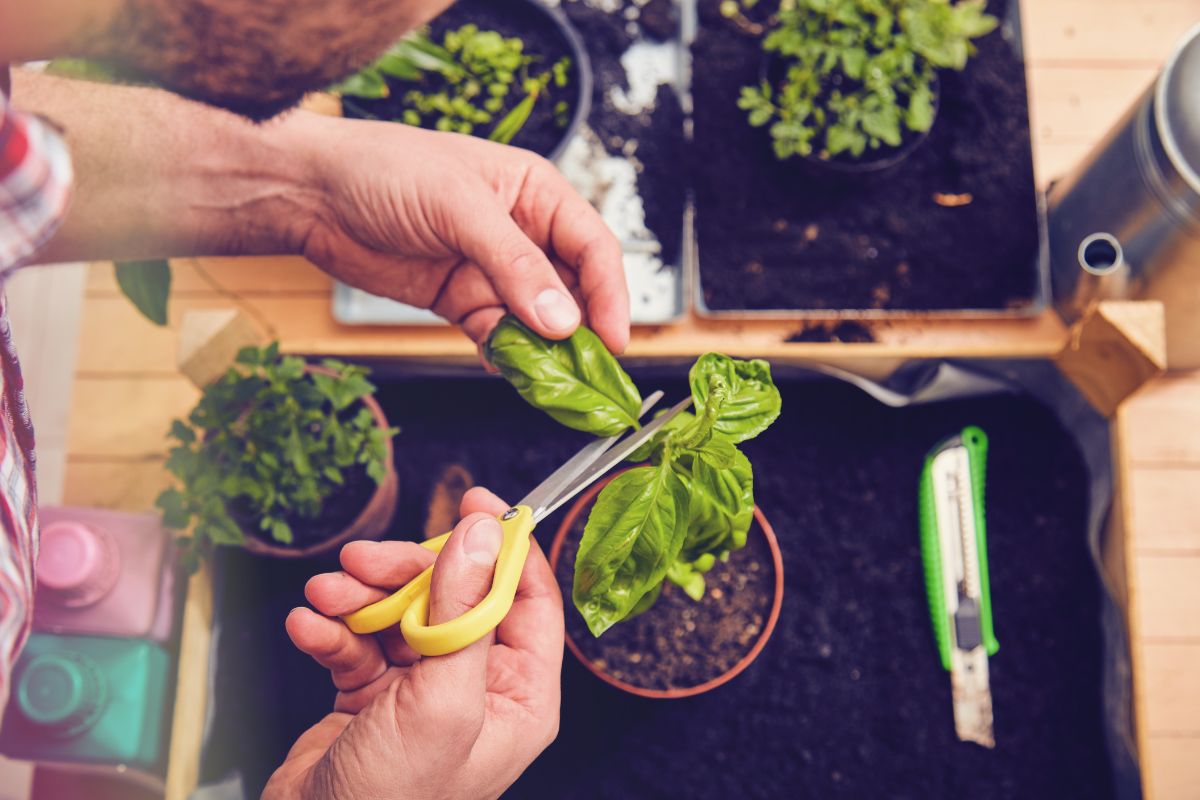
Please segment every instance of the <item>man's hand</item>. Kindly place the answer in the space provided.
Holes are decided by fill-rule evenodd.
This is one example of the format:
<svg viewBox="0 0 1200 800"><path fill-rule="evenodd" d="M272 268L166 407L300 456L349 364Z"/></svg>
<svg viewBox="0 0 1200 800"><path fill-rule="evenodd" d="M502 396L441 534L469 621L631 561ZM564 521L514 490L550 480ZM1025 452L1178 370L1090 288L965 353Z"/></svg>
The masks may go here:
<svg viewBox="0 0 1200 800"><path fill-rule="evenodd" d="M455 654L421 658L408 647L396 628L374 636L354 636L336 617L375 601L407 582L435 560L431 552L409 542L352 542L341 551L344 572L319 575L309 581L305 595L323 616L302 607L290 613L286 628L296 645L330 670L338 692L333 712L301 736L263 793L270 800L301 798L482 798L500 795L553 739L558 729L563 628L561 596L553 574L535 542L531 548L512 609L493 634ZM462 499L462 519L436 561L431 590L430 622L439 623L456 617L479 602L489 590L502 535L495 516L509 507L492 493L476 487Z"/></svg>
<svg viewBox="0 0 1200 800"><path fill-rule="evenodd" d="M281 123L298 152L306 152L317 205L309 223L294 228L297 250L331 274L354 286L433 311L460 326L476 342L481 344L508 308L539 334L563 339L581 322L580 307L586 312L586 320L611 350L620 353L628 342L629 312L620 245L594 209L575 192L552 164L527 151L457 134L433 132L394 123L327 118L300 112Z"/></svg>

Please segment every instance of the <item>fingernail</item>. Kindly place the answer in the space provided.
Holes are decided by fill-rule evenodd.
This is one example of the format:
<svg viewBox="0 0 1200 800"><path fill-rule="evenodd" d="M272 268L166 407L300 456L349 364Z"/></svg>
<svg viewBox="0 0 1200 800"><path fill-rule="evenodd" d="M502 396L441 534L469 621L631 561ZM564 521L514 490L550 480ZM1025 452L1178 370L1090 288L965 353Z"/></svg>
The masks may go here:
<svg viewBox="0 0 1200 800"><path fill-rule="evenodd" d="M464 552L470 560L482 566L491 566L495 564L501 545L503 536L501 527L498 521L492 518L486 518L478 521L467 530L464 539Z"/></svg>
<svg viewBox="0 0 1200 800"><path fill-rule="evenodd" d="M561 291L556 289L545 289L535 298L535 310L540 321L549 329L563 332L576 326L580 320L580 312L573 300Z"/></svg>

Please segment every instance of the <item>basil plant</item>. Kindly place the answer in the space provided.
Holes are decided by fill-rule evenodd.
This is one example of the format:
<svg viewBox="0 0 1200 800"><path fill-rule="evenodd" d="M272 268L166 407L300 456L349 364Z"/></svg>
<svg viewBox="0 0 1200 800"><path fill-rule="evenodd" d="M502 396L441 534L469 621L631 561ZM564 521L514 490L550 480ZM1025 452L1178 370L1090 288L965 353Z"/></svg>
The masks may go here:
<svg viewBox="0 0 1200 800"><path fill-rule="evenodd" d="M596 637L613 625L652 606L661 593L663 581L668 579L697 601L705 595L705 571L745 544L753 513L753 471L749 461L736 445L763 432L779 415L782 401L764 360L741 361L710 352L697 359L689 374L695 413L681 412L629 457L632 462L649 462L620 474L600 492L588 519L575 563L573 601ZM528 402L568 427L599 436L612 436L637 426L642 397L629 377L592 331L582 326L567 340L549 342L510 316L499 324L488 343L487 358Z"/></svg>

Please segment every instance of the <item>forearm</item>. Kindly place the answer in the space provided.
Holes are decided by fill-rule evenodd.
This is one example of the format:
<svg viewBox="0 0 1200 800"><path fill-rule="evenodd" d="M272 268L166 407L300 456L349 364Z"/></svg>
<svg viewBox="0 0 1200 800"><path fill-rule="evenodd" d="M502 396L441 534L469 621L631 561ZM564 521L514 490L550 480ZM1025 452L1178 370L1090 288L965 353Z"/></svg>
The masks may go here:
<svg viewBox="0 0 1200 800"><path fill-rule="evenodd" d="M203 106L154 89L88 83L21 71L13 71L13 105L46 117L65 130L76 174L74 195L65 224L38 257L43 262L101 259L129 259L195 255L271 254L297 252L317 201L305 158L300 155L305 117L297 113L259 126L229 113Z"/></svg>

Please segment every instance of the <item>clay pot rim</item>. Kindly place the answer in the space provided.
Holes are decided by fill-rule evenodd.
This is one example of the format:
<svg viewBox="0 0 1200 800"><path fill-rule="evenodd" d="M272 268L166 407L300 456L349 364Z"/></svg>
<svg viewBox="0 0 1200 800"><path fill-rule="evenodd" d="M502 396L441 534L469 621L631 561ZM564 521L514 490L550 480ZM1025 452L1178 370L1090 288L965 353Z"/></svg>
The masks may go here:
<svg viewBox="0 0 1200 800"><path fill-rule="evenodd" d="M679 699L699 695L720 687L741 673L755 661L772 635L780 615L784 589L784 571L781 551L773 528L756 503L753 513L760 531L767 541L775 574L775 587L770 611L766 623L754 644L732 667L716 677L692 687L673 689L649 689L625 682L596 667L585 657L568 632L564 632L566 645L578 661L595 676L611 686L636 696L651 699ZM621 470L598 482L577 498L562 521L554 537L549 555L550 568L556 572L557 563L567 534L586 505L593 500L604 487L629 467Z"/></svg>
<svg viewBox="0 0 1200 800"><path fill-rule="evenodd" d="M304 558L329 551L359 536L371 519L385 510L388 518L392 515L398 493L398 478L394 464L394 451L391 437L386 438L386 474L383 481L376 486L370 498L351 522L336 535L302 548L291 547L263 539L250 532L245 532L246 539L242 547L248 552L282 558ZM389 424L382 408L374 396L369 394L359 399L371 412L377 426L386 430ZM335 376L335 371L321 365L305 364L305 372Z"/></svg>

